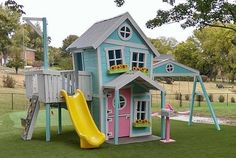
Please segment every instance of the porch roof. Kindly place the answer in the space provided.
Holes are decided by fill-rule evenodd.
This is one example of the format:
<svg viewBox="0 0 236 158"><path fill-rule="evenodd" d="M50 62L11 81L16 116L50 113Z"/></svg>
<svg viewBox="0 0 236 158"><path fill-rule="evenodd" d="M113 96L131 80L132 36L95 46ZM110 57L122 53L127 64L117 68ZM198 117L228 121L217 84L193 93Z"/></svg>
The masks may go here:
<svg viewBox="0 0 236 158"><path fill-rule="evenodd" d="M137 71L135 72L128 72L123 74L109 82L104 85L103 86L104 89L120 89L128 84L132 82L135 82L136 84L144 86L148 88L149 89L159 90L164 92L165 91L163 87L153 80L142 73L142 72Z"/></svg>

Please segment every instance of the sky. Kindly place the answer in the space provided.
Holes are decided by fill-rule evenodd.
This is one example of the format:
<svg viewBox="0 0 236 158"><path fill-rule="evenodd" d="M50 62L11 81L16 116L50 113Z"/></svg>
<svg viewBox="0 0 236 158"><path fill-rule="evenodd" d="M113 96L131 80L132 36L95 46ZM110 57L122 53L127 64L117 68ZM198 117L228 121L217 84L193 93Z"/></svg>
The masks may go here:
<svg viewBox="0 0 236 158"><path fill-rule="evenodd" d="M193 28L182 29L179 24L172 24L164 25L160 27L153 29L146 29L145 23L156 16L156 11L159 9L169 9L172 7L170 5L162 2L162 0L127 0L123 7L116 7L114 0L15 0L18 4L22 4L26 13L25 17L46 17L48 22L48 36L52 37L51 45L55 47L62 47L62 41L69 35L74 34L79 36L83 34L91 25L98 21L117 16L126 12L129 12L133 18L146 35L148 37L153 38L157 38L162 36L169 37L173 37L180 42L185 40L192 35ZM178 0L178 2L182 2L185 0ZM5 1L4 0L0 0L0 3Z"/></svg>

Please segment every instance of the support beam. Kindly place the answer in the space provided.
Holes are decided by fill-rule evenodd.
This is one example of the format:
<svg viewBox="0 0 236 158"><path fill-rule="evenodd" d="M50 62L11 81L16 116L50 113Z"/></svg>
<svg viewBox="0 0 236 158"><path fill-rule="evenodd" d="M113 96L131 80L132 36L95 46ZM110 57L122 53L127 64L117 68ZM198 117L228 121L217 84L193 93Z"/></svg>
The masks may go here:
<svg viewBox="0 0 236 158"><path fill-rule="evenodd" d="M48 43L47 28L47 21L45 17L43 19L42 17L43 27L43 42L44 56L44 70L48 70Z"/></svg>
<svg viewBox="0 0 236 158"><path fill-rule="evenodd" d="M51 109L50 104L46 103L45 105L46 109L46 141L50 141L50 111Z"/></svg>
<svg viewBox="0 0 236 158"><path fill-rule="evenodd" d="M195 95L196 89L197 79L195 75L194 77L194 81L193 86L191 99L190 108L189 123L187 124L192 125L192 120L194 105Z"/></svg>
<svg viewBox="0 0 236 158"><path fill-rule="evenodd" d="M197 77L199 81L204 95L208 106L208 108L210 112L216 128L218 130L220 130L220 127L217 119L212 106L208 95L206 91L206 89L202 80L201 76L197 76Z"/></svg>
<svg viewBox="0 0 236 158"><path fill-rule="evenodd" d="M61 107L61 103L58 103L58 134L61 134L62 132L62 116L61 109L62 111Z"/></svg>
<svg viewBox="0 0 236 158"><path fill-rule="evenodd" d="M163 116L161 116L161 138L162 140L165 139L165 117ZM165 108L165 92L161 91L161 109Z"/></svg>
<svg viewBox="0 0 236 158"><path fill-rule="evenodd" d="M118 145L118 138L119 124L119 115L118 117L119 113L119 89L115 89L115 108L114 123L114 144L117 145Z"/></svg>

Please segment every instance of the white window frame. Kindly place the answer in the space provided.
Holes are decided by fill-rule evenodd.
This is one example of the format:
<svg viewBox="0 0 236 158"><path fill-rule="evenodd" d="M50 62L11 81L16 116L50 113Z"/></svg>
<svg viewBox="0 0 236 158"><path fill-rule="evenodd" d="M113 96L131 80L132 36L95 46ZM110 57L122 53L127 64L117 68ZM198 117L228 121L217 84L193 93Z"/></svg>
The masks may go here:
<svg viewBox="0 0 236 158"><path fill-rule="evenodd" d="M111 48L106 48L105 50L106 56L107 66L107 70L111 69L110 68L110 61L108 52L110 51L121 50L121 56L122 64L126 64L124 62L124 55L123 51L124 53L124 48L122 47L113 47Z"/></svg>
<svg viewBox="0 0 236 158"><path fill-rule="evenodd" d="M120 95L119 98L122 97L124 98L124 105L121 109L120 106L121 101L119 99L119 105L118 109L121 110L125 108L127 104L127 102L126 97L124 95ZM115 98L113 98L113 106L115 109Z"/></svg>
<svg viewBox="0 0 236 158"><path fill-rule="evenodd" d="M146 63L148 63L146 61L148 52L143 50L133 49L129 50L131 51L130 62L130 70L132 70L132 63L134 62L139 63L137 65L142 62L137 61L133 61L133 53L138 53L138 57L139 59L139 55L140 53L144 54L144 66L142 67L146 67Z"/></svg>
<svg viewBox="0 0 236 158"><path fill-rule="evenodd" d="M172 73L174 70L174 65L170 63L169 62L166 66L166 72L168 73ZM171 66L172 70L170 72L169 69Z"/></svg>
<svg viewBox="0 0 236 158"><path fill-rule="evenodd" d="M148 114L149 108L149 101L148 100L144 100L138 99L140 100L135 100L135 109L134 107L135 112L134 121L138 119L137 116L138 112L140 116L140 120L141 118L141 113L144 113L145 114L145 118L143 118L149 120ZM140 110L141 111L137 111L138 107L138 102L145 102L145 107L146 105L145 110L144 112ZM140 109L142 109L141 106Z"/></svg>
<svg viewBox="0 0 236 158"><path fill-rule="evenodd" d="M118 29L118 33L119 37L123 40L127 40L126 41L130 39L131 39L132 35L133 35L133 31L130 25L126 24L122 24ZM121 31L121 28L125 27L126 27L130 29L130 34L128 38L127 36L127 38L122 36L121 33L122 32L126 34L126 29L125 31Z"/></svg>

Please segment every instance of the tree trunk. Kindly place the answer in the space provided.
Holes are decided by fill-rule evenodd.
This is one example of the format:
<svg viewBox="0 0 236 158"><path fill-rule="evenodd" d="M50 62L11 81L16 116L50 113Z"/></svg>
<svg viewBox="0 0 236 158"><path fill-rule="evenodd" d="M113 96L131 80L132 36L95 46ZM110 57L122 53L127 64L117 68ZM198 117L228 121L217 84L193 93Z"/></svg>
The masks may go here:
<svg viewBox="0 0 236 158"><path fill-rule="evenodd" d="M17 75L18 73L18 67L15 67L16 73Z"/></svg>

